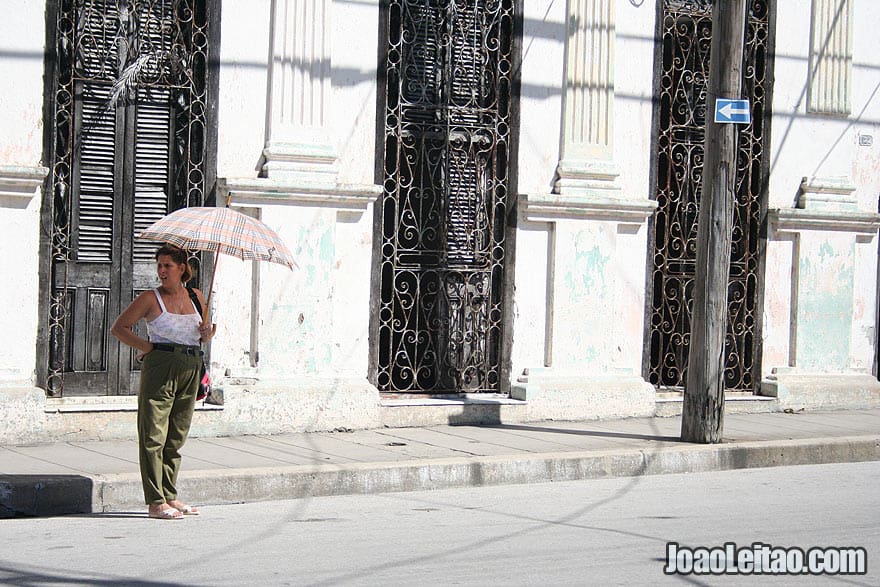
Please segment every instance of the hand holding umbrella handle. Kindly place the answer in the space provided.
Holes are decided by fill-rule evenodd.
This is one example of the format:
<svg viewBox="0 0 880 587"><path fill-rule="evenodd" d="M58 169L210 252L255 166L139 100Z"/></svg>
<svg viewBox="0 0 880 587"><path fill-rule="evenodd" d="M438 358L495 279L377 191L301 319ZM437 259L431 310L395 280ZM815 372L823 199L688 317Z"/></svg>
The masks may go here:
<svg viewBox="0 0 880 587"><path fill-rule="evenodd" d="M202 342L206 342L211 339L215 335L217 327L215 323L211 323L203 321L199 326L200 339Z"/></svg>
<svg viewBox="0 0 880 587"><path fill-rule="evenodd" d="M212 338L216 332L216 324L210 322L210 308L207 303L202 314L202 321L199 325L200 340L205 343Z"/></svg>

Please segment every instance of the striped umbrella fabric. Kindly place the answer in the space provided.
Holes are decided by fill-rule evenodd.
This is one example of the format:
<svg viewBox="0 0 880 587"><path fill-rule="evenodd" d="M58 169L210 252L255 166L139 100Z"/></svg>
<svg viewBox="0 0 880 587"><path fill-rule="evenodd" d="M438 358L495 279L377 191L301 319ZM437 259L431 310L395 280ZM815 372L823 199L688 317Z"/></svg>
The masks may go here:
<svg viewBox="0 0 880 587"><path fill-rule="evenodd" d="M275 231L260 221L228 208L212 207L190 207L177 210L159 220L138 234L137 238L165 242L190 251L209 251L233 256L243 260L256 260L277 263L291 268L298 267L290 251Z"/></svg>

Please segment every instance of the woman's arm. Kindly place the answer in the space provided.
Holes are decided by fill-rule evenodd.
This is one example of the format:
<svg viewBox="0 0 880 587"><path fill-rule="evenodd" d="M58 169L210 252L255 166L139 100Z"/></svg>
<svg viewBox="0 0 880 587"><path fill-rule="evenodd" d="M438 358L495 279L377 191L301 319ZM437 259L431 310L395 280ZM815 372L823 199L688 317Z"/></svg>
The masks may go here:
<svg viewBox="0 0 880 587"><path fill-rule="evenodd" d="M139 350L138 358L152 351L153 347L152 343L142 338L134 333L133 327L138 321L151 315L156 295L151 291L147 291L140 294L115 320L111 328L111 333L123 343Z"/></svg>

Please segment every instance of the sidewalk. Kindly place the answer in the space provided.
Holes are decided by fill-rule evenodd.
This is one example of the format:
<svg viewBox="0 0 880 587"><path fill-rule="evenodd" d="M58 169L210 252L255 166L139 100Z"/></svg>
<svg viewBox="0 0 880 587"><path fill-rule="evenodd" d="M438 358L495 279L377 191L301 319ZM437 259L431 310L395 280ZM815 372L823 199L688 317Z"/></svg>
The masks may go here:
<svg viewBox="0 0 880 587"><path fill-rule="evenodd" d="M552 421L529 424L500 424L480 426L443 426L279 435L189 439L185 447L179 488L183 497L193 504L203 505L300 498L314 496L371 493L570 480L804 464L880 460L880 410L830 412L726 414L723 444L698 445L679 442L680 417L571 422ZM21 515L49 515L111 511L145 511L138 472L136 442L107 441L0 447L0 518Z"/></svg>

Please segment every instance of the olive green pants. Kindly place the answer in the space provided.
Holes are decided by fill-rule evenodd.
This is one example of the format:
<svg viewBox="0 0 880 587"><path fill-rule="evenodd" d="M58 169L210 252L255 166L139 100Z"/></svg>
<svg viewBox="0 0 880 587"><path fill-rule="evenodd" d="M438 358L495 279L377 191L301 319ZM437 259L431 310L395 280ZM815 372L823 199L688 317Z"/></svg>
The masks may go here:
<svg viewBox="0 0 880 587"><path fill-rule="evenodd" d="M181 461L180 450L186 440L192 420L202 361L201 357L172 352L154 350L145 356L142 365L138 403L139 462L145 500L148 505L165 503L177 498L176 483Z"/></svg>

